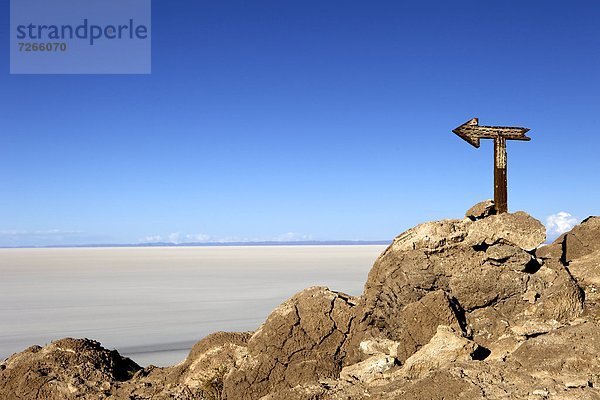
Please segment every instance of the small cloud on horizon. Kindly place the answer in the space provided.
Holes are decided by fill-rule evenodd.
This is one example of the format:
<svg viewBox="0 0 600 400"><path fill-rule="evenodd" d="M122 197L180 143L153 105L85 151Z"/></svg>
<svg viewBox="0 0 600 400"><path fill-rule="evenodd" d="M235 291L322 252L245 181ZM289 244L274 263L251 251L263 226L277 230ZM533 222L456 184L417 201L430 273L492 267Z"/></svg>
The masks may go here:
<svg viewBox="0 0 600 400"><path fill-rule="evenodd" d="M282 234L275 237L272 241L282 241L286 242L297 241L309 241L313 239L313 236L309 234L303 234L292 232L288 232L283 234Z"/></svg>
<svg viewBox="0 0 600 400"><path fill-rule="evenodd" d="M173 232L166 235L150 235L143 238L138 241L141 243L172 243L176 244L189 243L205 243L211 241L211 236L206 234L201 233L191 234L182 234L179 232Z"/></svg>
<svg viewBox="0 0 600 400"><path fill-rule="evenodd" d="M189 234L183 234L179 232L173 232L165 235L150 235L143 238L138 241L140 243L172 243L176 244L191 243L204 243L212 241L212 236L203 233Z"/></svg>
<svg viewBox="0 0 600 400"><path fill-rule="evenodd" d="M548 235L553 236L558 236L564 233L569 231L579 222L578 219L573 216L569 213L564 211L559 212L551 215L546 218L546 226Z"/></svg>
<svg viewBox="0 0 600 400"><path fill-rule="evenodd" d="M185 240L189 242L206 242L210 241L211 237L210 235L200 233L198 234L189 234L185 235Z"/></svg>
<svg viewBox="0 0 600 400"><path fill-rule="evenodd" d="M310 234L304 234L292 232L285 233L269 238L242 238L234 236L224 237L215 237L204 233L188 234L182 234L179 232L175 232L165 235L149 235L139 240L139 243L171 243L175 244L196 243L211 243L252 242L284 242L307 241L313 240L313 236Z"/></svg>

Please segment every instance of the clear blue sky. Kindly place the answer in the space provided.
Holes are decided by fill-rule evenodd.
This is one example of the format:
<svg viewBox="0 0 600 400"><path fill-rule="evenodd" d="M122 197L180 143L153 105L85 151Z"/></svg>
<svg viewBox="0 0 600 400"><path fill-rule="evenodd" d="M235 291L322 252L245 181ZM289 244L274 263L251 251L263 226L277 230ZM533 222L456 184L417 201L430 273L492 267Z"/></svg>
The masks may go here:
<svg viewBox="0 0 600 400"><path fill-rule="evenodd" d="M492 144L485 140L477 150L451 133L452 128L477 115L481 124L528 126L532 142L509 142L509 208L526 210L541 220L562 210L580 219L599 213L600 75L600 1L422 1L179 1L153 0L153 62L151 75L89 76L9 75L8 44L9 2L2 3L0 87L0 245L30 245L72 243L128 243L169 238L185 240L353 239L366 240L389 239L414 224L433 219L461 217L469 205L492 196Z"/></svg>

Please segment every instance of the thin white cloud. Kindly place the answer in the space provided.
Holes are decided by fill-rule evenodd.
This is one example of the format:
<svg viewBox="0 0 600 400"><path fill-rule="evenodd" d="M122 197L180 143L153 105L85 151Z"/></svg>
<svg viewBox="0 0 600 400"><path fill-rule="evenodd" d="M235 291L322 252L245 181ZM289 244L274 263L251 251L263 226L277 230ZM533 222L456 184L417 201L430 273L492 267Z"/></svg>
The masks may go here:
<svg viewBox="0 0 600 400"><path fill-rule="evenodd" d="M312 240L312 235L308 234L304 234L292 232L288 232L277 236L272 240L275 241L287 242L296 241L303 241Z"/></svg>
<svg viewBox="0 0 600 400"><path fill-rule="evenodd" d="M199 233L197 234L186 234L184 240L186 242L194 242L198 243L199 242L208 242L211 240L211 236L206 234Z"/></svg>
<svg viewBox="0 0 600 400"><path fill-rule="evenodd" d="M560 235L570 230L578 223L578 219L574 217L569 213L564 211L557 212L559 213L551 215L546 218L546 225L547 231L549 235Z"/></svg>
<svg viewBox="0 0 600 400"><path fill-rule="evenodd" d="M159 235L149 235L151 236L147 236L141 239L140 240L141 243L155 243L163 241L162 237Z"/></svg>
<svg viewBox="0 0 600 400"><path fill-rule="evenodd" d="M150 235L143 238L138 241L141 243L157 243L162 242L178 244L185 243L190 243L207 242L211 241L211 236L206 234L201 233L191 234L182 234L179 232L175 232L165 235Z"/></svg>
<svg viewBox="0 0 600 400"><path fill-rule="evenodd" d="M166 235L149 235L139 240L140 243L159 243L161 242L179 244L192 243L232 243L271 242L284 242L307 241L313 240L313 236L310 234L306 234L291 232L284 233L273 237L268 237L242 238L235 236L216 237L203 233L187 234L183 234L179 232L174 232Z"/></svg>
<svg viewBox="0 0 600 400"><path fill-rule="evenodd" d="M178 244L181 242L181 234L178 232L173 232L175 233L170 233L168 236L168 242Z"/></svg>

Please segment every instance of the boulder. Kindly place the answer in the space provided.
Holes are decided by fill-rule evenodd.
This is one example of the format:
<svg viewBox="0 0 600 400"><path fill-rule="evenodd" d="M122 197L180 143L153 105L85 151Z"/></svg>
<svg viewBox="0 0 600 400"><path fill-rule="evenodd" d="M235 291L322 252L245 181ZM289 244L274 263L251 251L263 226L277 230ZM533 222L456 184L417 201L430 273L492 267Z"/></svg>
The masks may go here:
<svg viewBox="0 0 600 400"><path fill-rule="evenodd" d="M406 360L405 364L402 367L396 374L412 379L421 378L431 371L439 369L453 362L471 360L478 347L476 343L461 336L462 335L450 327L439 325L436 333L428 343Z"/></svg>
<svg viewBox="0 0 600 400"><path fill-rule="evenodd" d="M564 249L564 260L567 264L576 259L587 255L593 252L600 250L600 217L592 216L586 219L576 226L569 232L557 239L557 242L561 242Z"/></svg>
<svg viewBox="0 0 600 400"><path fill-rule="evenodd" d="M535 256L543 260L550 260L557 261L564 265L561 260L563 258L563 254L562 241L563 237L560 242L555 241L554 243L547 245L543 245L536 249Z"/></svg>
<svg viewBox="0 0 600 400"><path fill-rule="evenodd" d="M378 378L383 377L383 373L394 367L396 361L393 357L382 354L374 355L361 362L342 368L340 375L340 379L350 382L357 381L368 383Z"/></svg>
<svg viewBox="0 0 600 400"><path fill-rule="evenodd" d="M532 251L541 245L546 239L546 229L542 223L524 212L520 211L515 213L505 213L497 215L493 215L487 218L473 222L468 228L468 241L473 245L479 246L486 245L492 245L499 242L509 243L527 251Z"/></svg>
<svg viewBox="0 0 600 400"><path fill-rule="evenodd" d="M531 254L520 248L512 245L505 244L500 242L489 247L485 253L485 261L494 266L511 269L517 272L524 272L528 269L534 270L540 265Z"/></svg>
<svg viewBox="0 0 600 400"><path fill-rule="evenodd" d="M551 377L556 390L570 381L591 379L591 384L597 388L600 383L600 366L597 361L600 356L600 341L592 338L597 337L597 333L600 328L597 323L577 323L528 340L512 353L508 361L508 369L517 368L522 372L534 375Z"/></svg>
<svg viewBox="0 0 600 400"><path fill-rule="evenodd" d="M495 215L496 213L495 204L493 200L489 199L478 203L473 206L465 213L465 217L473 221L485 218L491 215Z"/></svg>
<svg viewBox="0 0 600 400"><path fill-rule="evenodd" d="M403 362L420 348L431 341L431 339L436 333L440 325L450 326L455 330L461 332L462 328L459 320L460 316L458 307L445 291L437 290L427 294L417 301L409 304L403 308L399 315L399 325L396 329L396 335L394 337L400 345L396 350L395 358Z"/></svg>
<svg viewBox="0 0 600 400"><path fill-rule="evenodd" d="M445 220L422 224L399 235L379 257L369 274L363 295L358 303L356 323L344 348L348 356L343 365L348 365L365 359L366 355L359 350L361 342L386 339L400 343L396 355L398 361L403 362L431 339L439 325L452 325L453 329L473 336L481 346L490 346L503 335L514 335L529 320L534 320L537 326L554 326L552 320L565 321L581 314L583 301L578 288L559 258L547 259L537 258L534 251L545 239L545 228L539 221L522 212L491 215L479 220Z"/></svg>
<svg viewBox="0 0 600 400"><path fill-rule="evenodd" d="M600 328L596 323L585 322L566 326L520 342L505 357L480 361L474 355L479 351L473 342L444 327L440 327L440 335L436 334L430 343L416 353L399 369L384 373L382 378L365 385L341 385L334 387L327 399L336 400L348 399L363 400L375 398L379 400L409 399L422 400L464 399L468 400L493 399L543 399L545 395L553 399L600 399L600 366L596 361L600 355L600 341L595 339ZM540 395L533 398L535 392Z"/></svg>
<svg viewBox="0 0 600 400"><path fill-rule="evenodd" d="M257 399L271 392L284 390L300 385L311 384L323 379L338 377L342 367L343 354L342 347L347 338L354 315L355 299L350 296L321 287L312 287L299 293L275 309L260 328L248 340L247 353L225 377L223 394L228 400L243 399Z"/></svg>
<svg viewBox="0 0 600 400"><path fill-rule="evenodd" d="M401 342L394 341L384 338L373 338L360 342L359 347L361 352L367 355L387 355L396 358L398 355L398 350L401 346Z"/></svg>
<svg viewBox="0 0 600 400"><path fill-rule="evenodd" d="M470 225L470 221L462 220L443 220L439 221L423 223L406 231L395 238L392 243L378 259L385 257L390 252L397 253L415 250L429 250L433 251L453 245L462 242L468 234L466 227Z"/></svg>
<svg viewBox="0 0 600 400"><path fill-rule="evenodd" d="M577 283L585 292L587 296L597 298L600 290L600 250L598 250L577 258L569 263L569 271Z"/></svg>
<svg viewBox="0 0 600 400"><path fill-rule="evenodd" d="M105 349L98 342L86 339L76 339L66 338L53 342L45 347L33 346L20 353L13 355L5 361L0 369L0 398L7 400L32 400L97 399L100 394L105 398L114 394L119 383L130 379L142 368L131 360L120 356L118 352Z"/></svg>
<svg viewBox="0 0 600 400"><path fill-rule="evenodd" d="M251 336L251 333L223 332L218 332L210 335L198 342L192 349L185 361L181 364L175 367L168 375L167 380L173 382L179 382L187 387L191 389L198 389L205 392L213 392L222 390L223 384L222 380L225 374L229 372L247 353L247 342Z"/></svg>

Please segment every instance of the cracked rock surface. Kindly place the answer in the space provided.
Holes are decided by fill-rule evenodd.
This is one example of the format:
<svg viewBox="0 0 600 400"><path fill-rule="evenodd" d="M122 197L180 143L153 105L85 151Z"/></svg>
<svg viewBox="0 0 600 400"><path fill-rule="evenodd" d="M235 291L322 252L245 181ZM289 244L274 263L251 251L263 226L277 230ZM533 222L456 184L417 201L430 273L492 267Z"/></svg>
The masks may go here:
<svg viewBox="0 0 600 400"><path fill-rule="evenodd" d="M94 398L110 396L116 389L119 383L129 380L141 367L129 359L121 357L116 351L109 351L101 347L99 343L86 339L76 339L66 338L54 342L45 347L33 346L20 353L14 355L7 359L0 367L0 399L49 399Z"/></svg>
<svg viewBox="0 0 600 400"><path fill-rule="evenodd" d="M299 293L275 309L260 328L253 334L248 343L248 354L232 370L225 379L224 398L239 399L251 399L260 398L275 389L285 389L308 383L317 383L321 380L335 378L339 376L344 356L342 349L354 317L355 300L350 296L334 292L322 287L313 287Z"/></svg>
<svg viewBox="0 0 600 400"><path fill-rule="evenodd" d="M526 213L496 214L491 201L476 204L462 220L445 220L421 224L399 235L376 260L360 297L354 297L322 287L307 288L280 305L254 333L215 333L198 342L184 362L171 368L143 368L90 340L62 339L43 348L33 346L0 364L0 399L196 399L260 400L424 399L600 399L600 217L590 217L549 245L545 245L545 227Z"/></svg>

